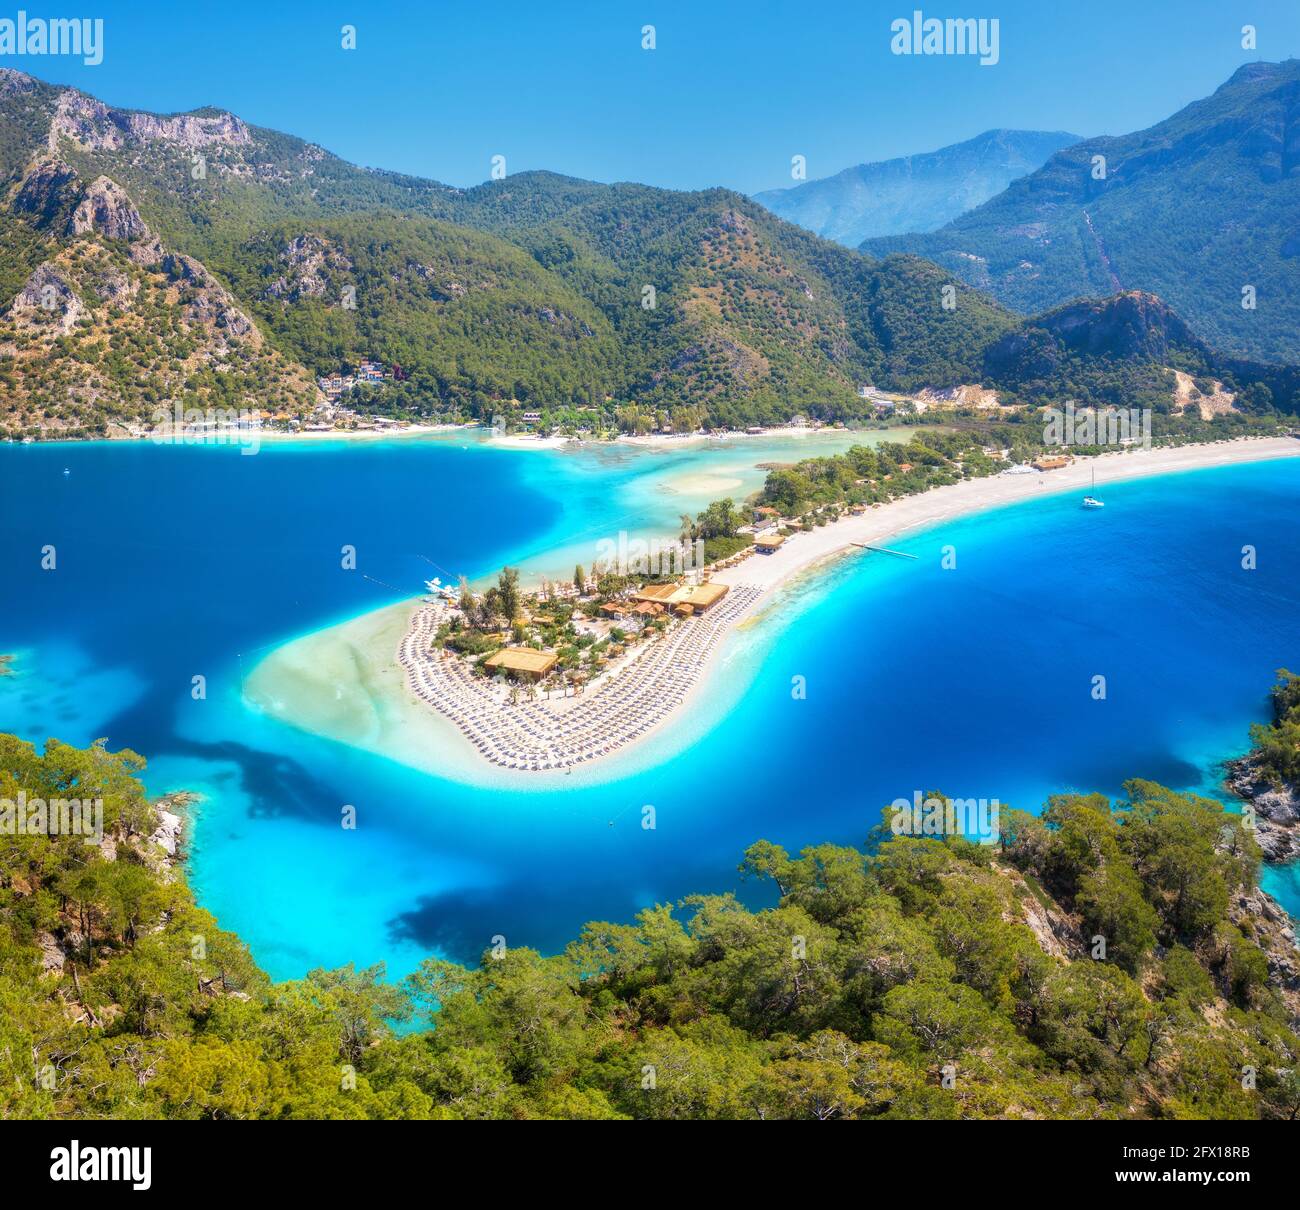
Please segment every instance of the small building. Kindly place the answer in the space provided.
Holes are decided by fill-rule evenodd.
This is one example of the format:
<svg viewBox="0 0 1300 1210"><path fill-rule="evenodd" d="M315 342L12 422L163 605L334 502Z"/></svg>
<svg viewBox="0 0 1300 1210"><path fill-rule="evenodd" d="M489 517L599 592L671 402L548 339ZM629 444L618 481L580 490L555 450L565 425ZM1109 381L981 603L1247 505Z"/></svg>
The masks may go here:
<svg viewBox="0 0 1300 1210"><path fill-rule="evenodd" d="M758 536L754 544L759 554L772 554L782 546L785 540L784 536L780 534Z"/></svg>
<svg viewBox="0 0 1300 1210"><path fill-rule="evenodd" d="M635 595L636 601L662 604L671 604L677 599L682 599L677 595L683 591L683 586L671 582L669 583L644 585Z"/></svg>
<svg viewBox="0 0 1300 1210"><path fill-rule="evenodd" d="M516 673L521 676L537 680L548 674L558 661L558 656L554 653L523 647L505 647L484 661L484 666L490 669Z"/></svg>
<svg viewBox="0 0 1300 1210"><path fill-rule="evenodd" d="M690 589L688 595L674 604L685 604L690 606L694 612L703 612L710 608L725 597L730 589L728 585L710 582L697 585Z"/></svg>
<svg viewBox="0 0 1300 1210"><path fill-rule="evenodd" d="M1047 471L1062 468L1070 464L1072 460L1068 455L1053 455L1037 458L1032 465L1039 471Z"/></svg>
<svg viewBox="0 0 1300 1210"><path fill-rule="evenodd" d="M684 604L691 605L693 613L704 612L723 598L729 591L729 585L709 582L692 586L669 583L646 585L636 595L636 601L658 607L659 612Z"/></svg>

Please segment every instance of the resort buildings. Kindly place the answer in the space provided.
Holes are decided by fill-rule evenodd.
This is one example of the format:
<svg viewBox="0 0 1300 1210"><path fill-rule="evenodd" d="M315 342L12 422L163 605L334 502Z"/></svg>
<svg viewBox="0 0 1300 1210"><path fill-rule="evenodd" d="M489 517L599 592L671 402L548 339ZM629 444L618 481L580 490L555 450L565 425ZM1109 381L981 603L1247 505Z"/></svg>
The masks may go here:
<svg viewBox="0 0 1300 1210"><path fill-rule="evenodd" d="M532 680L540 680L548 674L558 661L558 656L553 652L542 651L526 647L504 647L483 662L485 667L497 671L512 672Z"/></svg>
<svg viewBox="0 0 1300 1210"><path fill-rule="evenodd" d="M669 609L682 616L705 612L724 598L729 590L727 585L711 582L707 582L695 585L680 585L671 583L646 585L635 594L634 598L638 603Z"/></svg>

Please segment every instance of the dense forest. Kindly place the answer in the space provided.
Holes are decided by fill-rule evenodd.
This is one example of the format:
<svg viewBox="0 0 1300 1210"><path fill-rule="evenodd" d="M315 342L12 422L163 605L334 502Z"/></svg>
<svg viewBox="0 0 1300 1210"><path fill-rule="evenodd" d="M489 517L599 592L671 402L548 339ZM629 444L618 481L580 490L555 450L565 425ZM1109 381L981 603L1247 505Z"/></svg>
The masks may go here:
<svg viewBox="0 0 1300 1210"><path fill-rule="evenodd" d="M883 818L858 847L823 844L794 855L761 841L742 856L740 874L768 885L775 906L753 911L730 895L702 895L645 910L632 922L591 922L561 954L544 956L526 948L488 950L473 968L431 957L409 978L390 984L381 969L314 970L301 980L273 984L239 941L196 905L179 866L161 843L159 806L145 799L136 754L48 743L43 754L14 736L0 736L0 800L103 799L104 843L4 828L0 848L0 1117L13 1118L787 1118L1284 1118L1300 1115L1300 1007L1271 972L1294 957L1294 940L1256 888L1258 850L1241 820L1214 802L1135 780L1119 803L1097 795L1055 795L1040 816L1004 811L997 845L895 835Z"/></svg>
<svg viewBox="0 0 1300 1210"><path fill-rule="evenodd" d="M1278 672L1278 681L1271 694L1274 719L1269 724L1255 724L1251 731L1254 753L1269 781L1277 787L1300 788L1300 677L1285 668Z"/></svg>
<svg viewBox="0 0 1300 1210"><path fill-rule="evenodd" d="M1135 340L1130 290L1081 318L1051 312L1023 320L952 269L909 255L866 256L784 222L750 199L725 189L680 192L633 184L606 185L539 172L516 173L467 190L353 166L318 147L214 109L167 117L111 108L91 97L6 70L0 80L0 368L10 388L2 421L10 433L105 433L114 424L147 421L157 403L262 410L286 422L309 415L316 396L312 380L375 358L402 371L382 386L359 386L343 400L349 409L395 418L517 422L524 411L541 412L544 425L597 432L768 426L795 418L851 423L876 414L865 387L905 393L980 383L1011 405L1064 401L1171 409L1177 369L1222 381L1248 411L1300 411L1300 381L1293 370L1218 360L1163 304L1142 308ZM55 274L58 304L43 328L35 301ZM144 281L140 272L171 263L186 269Z"/></svg>

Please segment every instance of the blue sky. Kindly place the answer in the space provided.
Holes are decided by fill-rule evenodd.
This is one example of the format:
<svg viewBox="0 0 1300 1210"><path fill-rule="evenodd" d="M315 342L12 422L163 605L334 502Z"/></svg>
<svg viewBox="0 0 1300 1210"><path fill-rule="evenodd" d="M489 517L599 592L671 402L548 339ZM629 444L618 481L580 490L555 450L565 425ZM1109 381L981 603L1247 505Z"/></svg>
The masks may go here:
<svg viewBox="0 0 1300 1210"><path fill-rule="evenodd" d="M45 9L28 0L30 16L104 16L104 62L91 68L65 58L0 56L0 63L80 87L114 104L170 113L212 103L256 123L306 137L351 160L469 186L488 177L492 155L505 155L509 172L539 167L600 180L637 180L678 189L723 185L748 192L790 184L790 156L805 155L810 179L856 163L938 148L996 126L1117 134L1147 126L1215 88L1244 62L1300 55L1300 5L1293 0L1167 0L1163 2L966 0L921 9L926 17L997 17L1001 62L981 67L972 57L900 57L890 53L890 21L911 16L916 4L859 0L749 0L580 0L550 5L502 0L427 0L423 3L296 3L291 0L78 5L60 0ZM1258 28L1258 50L1242 50L1240 28L1248 22ZM343 25L357 28L356 50L340 48ZM645 24L655 25L657 49L640 49Z"/></svg>

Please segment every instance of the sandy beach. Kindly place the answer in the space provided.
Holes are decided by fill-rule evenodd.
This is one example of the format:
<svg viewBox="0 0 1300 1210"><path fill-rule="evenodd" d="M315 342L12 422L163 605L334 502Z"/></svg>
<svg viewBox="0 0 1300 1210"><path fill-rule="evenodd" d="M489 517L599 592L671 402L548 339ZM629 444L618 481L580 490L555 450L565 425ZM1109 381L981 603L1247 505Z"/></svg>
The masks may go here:
<svg viewBox="0 0 1300 1210"><path fill-rule="evenodd" d="M1058 470L1019 475L1001 474L942 487L891 502L807 533L798 534L772 555L755 556L713 577L722 583L754 583L770 589L819 562L855 549L853 543L878 545L912 531L966 515L1070 491L1090 492L1095 471L1096 494L1104 499L1105 485L1137 478L1265 460L1300 456L1300 438L1260 438L1150 450L1134 449L1081 460Z"/></svg>
<svg viewBox="0 0 1300 1210"><path fill-rule="evenodd" d="M1104 499L1106 484L1147 477L1300 455L1300 439L1268 438L1108 454L1054 471L971 480L898 500L793 537L773 555L752 555L714 577L719 583L756 590L758 596L727 635L704 654L697 675L679 685L670 709L659 713L652 726L632 729L609 753L591 758L574 770L574 779L601 780L630 772L666 747L685 747L704 725L691 708L705 686L711 687L716 664L728 661L735 639L758 614L782 603L782 589L812 570L863 545L886 545L910 532L983 511L1071 491L1089 492L1096 471L1096 494ZM259 664L246 680L245 697L256 707L288 723L457 781L515 788L566 775L554 770L520 770L489 763L452 720L415 697L397 653L420 603L414 598L302 637L279 648ZM723 709L734 693L710 694ZM482 719L474 734L482 740Z"/></svg>
<svg viewBox="0 0 1300 1210"><path fill-rule="evenodd" d="M710 441L735 441L740 442L773 439L815 440L826 435L843 436L853 431L845 428L794 426L783 426L763 430L760 434L741 431L731 431L724 434L708 434L704 433L678 434L621 435L617 440L628 445L650 448L679 448ZM884 430L864 429L864 433Z"/></svg>
<svg viewBox="0 0 1300 1210"><path fill-rule="evenodd" d="M782 426L753 433L741 431L729 431L724 433L658 434L637 435L623 434L607 439L585 438L581 444L614 448L621 446L650 450L667 450L688 449L707 443L744 443L777 440L807 441L814 443L829 436L843 440L856 432L847 428ZM563 436L540 436L528 433L513 433L506 435L485 437L485 443L496 448L523 450L553 450L573 443L576 439ZM894 430L901 440L907 439L918 428L898 426ZM888 433L884 427L855 430L863 435Z"/></svg>

